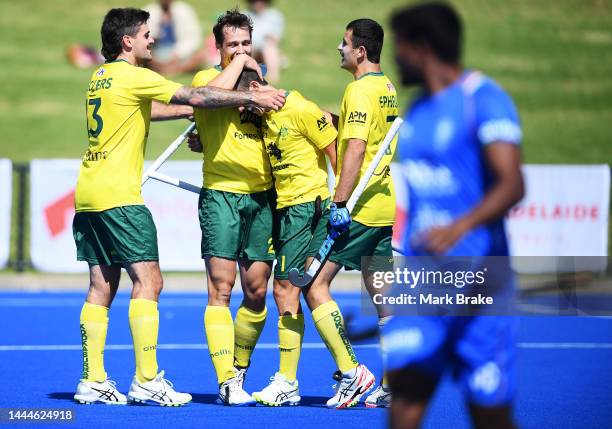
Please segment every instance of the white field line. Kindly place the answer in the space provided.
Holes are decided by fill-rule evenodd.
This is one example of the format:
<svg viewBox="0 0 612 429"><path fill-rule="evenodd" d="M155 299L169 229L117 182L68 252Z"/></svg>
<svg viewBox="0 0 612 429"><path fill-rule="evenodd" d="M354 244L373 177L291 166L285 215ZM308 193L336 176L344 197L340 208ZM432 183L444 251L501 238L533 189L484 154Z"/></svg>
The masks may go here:
<svg viewBox="0 0 612 429"><path fill-rule="evenodd" d="M612 349L612 343L586 342L521 342L517 344L520 349L551 349L555 350L570 349L597 350ZM23 351L81 351L82 345L0 345L0 352ZM208 350L207 344L158 344L157 349L174 350ZM111 350L132 350L132 344L116 344L106 346L104 351ZM326 349L325 343L303 343L302 349ZM370 344L357 344L352 347L356 349L378 349L379 345L375 342ZM260 343L255 346L259 349L268 349L277 350L279 345L275 343Z"/></svg>

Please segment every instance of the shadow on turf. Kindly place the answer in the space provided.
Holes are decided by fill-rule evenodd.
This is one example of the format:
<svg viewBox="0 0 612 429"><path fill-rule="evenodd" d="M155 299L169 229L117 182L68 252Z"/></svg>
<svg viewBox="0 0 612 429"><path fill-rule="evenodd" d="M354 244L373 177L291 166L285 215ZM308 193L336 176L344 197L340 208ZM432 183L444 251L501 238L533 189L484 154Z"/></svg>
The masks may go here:
<svg viewBox="0 0 612 429"><path fill-rule="evenodd" d="M315 407L319 407L326 408L326 401L330 398L319 396L302 396L300 406ZM215 404L218 397L216 394L206 394L192 393L192 402L202 404Z"/></svg>
<svg viewBox="0 0 612 429"><path fill-rule="evenodd" d="M73 392L52 392L47 395L48 399L61 400L68 400L72 402L74 402L73 397L75 393Z"/></svg>
<svg viewBox="0 0 612 429"><path fill-rule="evenodd" d="M325 404L328 399L327 397L317 396L302 396L302 398L299 406L314 407L326 408ZM202 404L215 404L218 397L216 394L203 394L193 393L192 396L193 397L192 402ZM73 397L75 392L53 392L46 395L50 399L74 402ZM352 410L367 409L360 405L346 410Z"/></svg>

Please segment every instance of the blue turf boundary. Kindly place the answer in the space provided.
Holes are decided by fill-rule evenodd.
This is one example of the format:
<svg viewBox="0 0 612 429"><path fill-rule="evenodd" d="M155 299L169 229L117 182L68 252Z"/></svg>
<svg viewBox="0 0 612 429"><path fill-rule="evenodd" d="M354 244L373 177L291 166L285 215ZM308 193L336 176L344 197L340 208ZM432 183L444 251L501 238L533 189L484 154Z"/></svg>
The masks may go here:
<svg viewBox="0 0 612 429"><path fill-rule="evenodd" d="M0 374L4 375L0 388L0 406L69 407L76 410L78 420L69 427L106 427L124 425L139 427L207 427L211 426L242 427L247 423L249 428L286 426L314 428L341 425L377 428L386 425L386 411L361 408L343 411L327 410L322 405L331 394L333 362L327 351L322 349L304 349L298 375L305 405L293 408L273 409L263 407L233 409L212 404L216 394L213 369L206 350L159 350L159 363L178 388L194 393L195 402L187 407L179 409L144 407L77 406L70 400L81 369L79 350L57 351L0 351ZM522 428L581 428L610 427L612 416L609 404L612 397L612 349L558 348L543 349L522 347L519 351L517 371L519 386L515 413ZM0 293L0 309L4 322L0 345L79 345L78 317L85 293L11 293ZM573 317L523 317L518 342L529 344L587 343L600 344L612 343L612 319ZM160 344L204 344L203 310L206 299L205 293L185 294L164 293L160 305ZM448 379L438 389L425 423L426 428L469 427L460 392ZM256 349L247 381L247 390L256 390L264 385L277 366L279 354L274 348ZM128 294L121 293L111 311L107 344L131 344L127 316ZM133 353L129 350L109 350L105 353L108 372L115 378L122 390L126 390L133 372ZM380 371L379 351L374 348L357 348L357 355L378 375ZM359 311L359 295L354 293L335 293L336 299L345 313ZM270 344L276 342L276 318L270 318L259 342ZM307 311L305 343L321 343ZM275 316L275 305L269 300L269 315ZM240 300L235 298L232 308L234 312Z"/></svg>

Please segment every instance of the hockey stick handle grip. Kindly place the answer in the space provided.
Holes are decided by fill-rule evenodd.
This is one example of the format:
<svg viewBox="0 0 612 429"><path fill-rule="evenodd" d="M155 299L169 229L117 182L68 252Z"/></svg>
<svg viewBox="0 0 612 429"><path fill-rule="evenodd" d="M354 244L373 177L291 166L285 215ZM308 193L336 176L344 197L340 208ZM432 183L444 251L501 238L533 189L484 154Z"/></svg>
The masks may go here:
<svg viewBox="0 0 612 429"><path fill-rule="evenodd" d="M380 147L375 156L372 160L368 168L356 186L349 199L346 206L350 214L352 212L356 203L365 189L369 181L389 147L399 130L403 122L403 120L398 115L393 122L387 134L383 140Z"/></svg>
<svg viewBox="0 0 612 429"><path fill-rule="evenodd" d="M149 178L153 172L157 171L163 163L165 163L172 154L178 149L185 139L189 133L193 132L196 126L195 122L192 122L168 147L153 163L149 168L143 175L142 182L143 186Z"/></svg>

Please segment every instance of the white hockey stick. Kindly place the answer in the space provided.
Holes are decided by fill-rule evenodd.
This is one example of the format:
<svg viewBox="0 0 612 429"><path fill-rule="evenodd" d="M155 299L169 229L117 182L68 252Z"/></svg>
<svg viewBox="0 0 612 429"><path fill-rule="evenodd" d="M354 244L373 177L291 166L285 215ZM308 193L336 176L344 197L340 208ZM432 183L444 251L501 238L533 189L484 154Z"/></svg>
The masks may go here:
<svg viewBox="0 0 612 429"><path fill-rule="evenodd" d="M201 190L201 187L192 184L170 176L157 172L151 172L149 177L164 183L172 185L177 187L194 193L199 194Z"/></svg>
<svg viewBox="0 0 612 429"><path fill-rule="evenodd" d="M152 173L157 171L163 163L165 163L168 159L180 146L187 137L188 134L192 132L195 129L196 125L194 122L188 126L186 130L177 137L168 147L153 163L147 170L143 175L142 180L142 185L144 185L152 174Z"/></svg>
<svg viewBox="0 0 612 429"><path fill-rule="evenodd" d="M385 154L403 122L401 118L397 117L392 124L379 149L366 171L353 191L346 206L350 214L356 203L365 189L376 168L377 168L382 158ZM328 234L325 240L309 266L303 276L299 276L299 269L294 267L289 271L289 279L292 284L297 287L304 287L310 284L316 276L320 268L327 258L337 237Z"/></svg>

